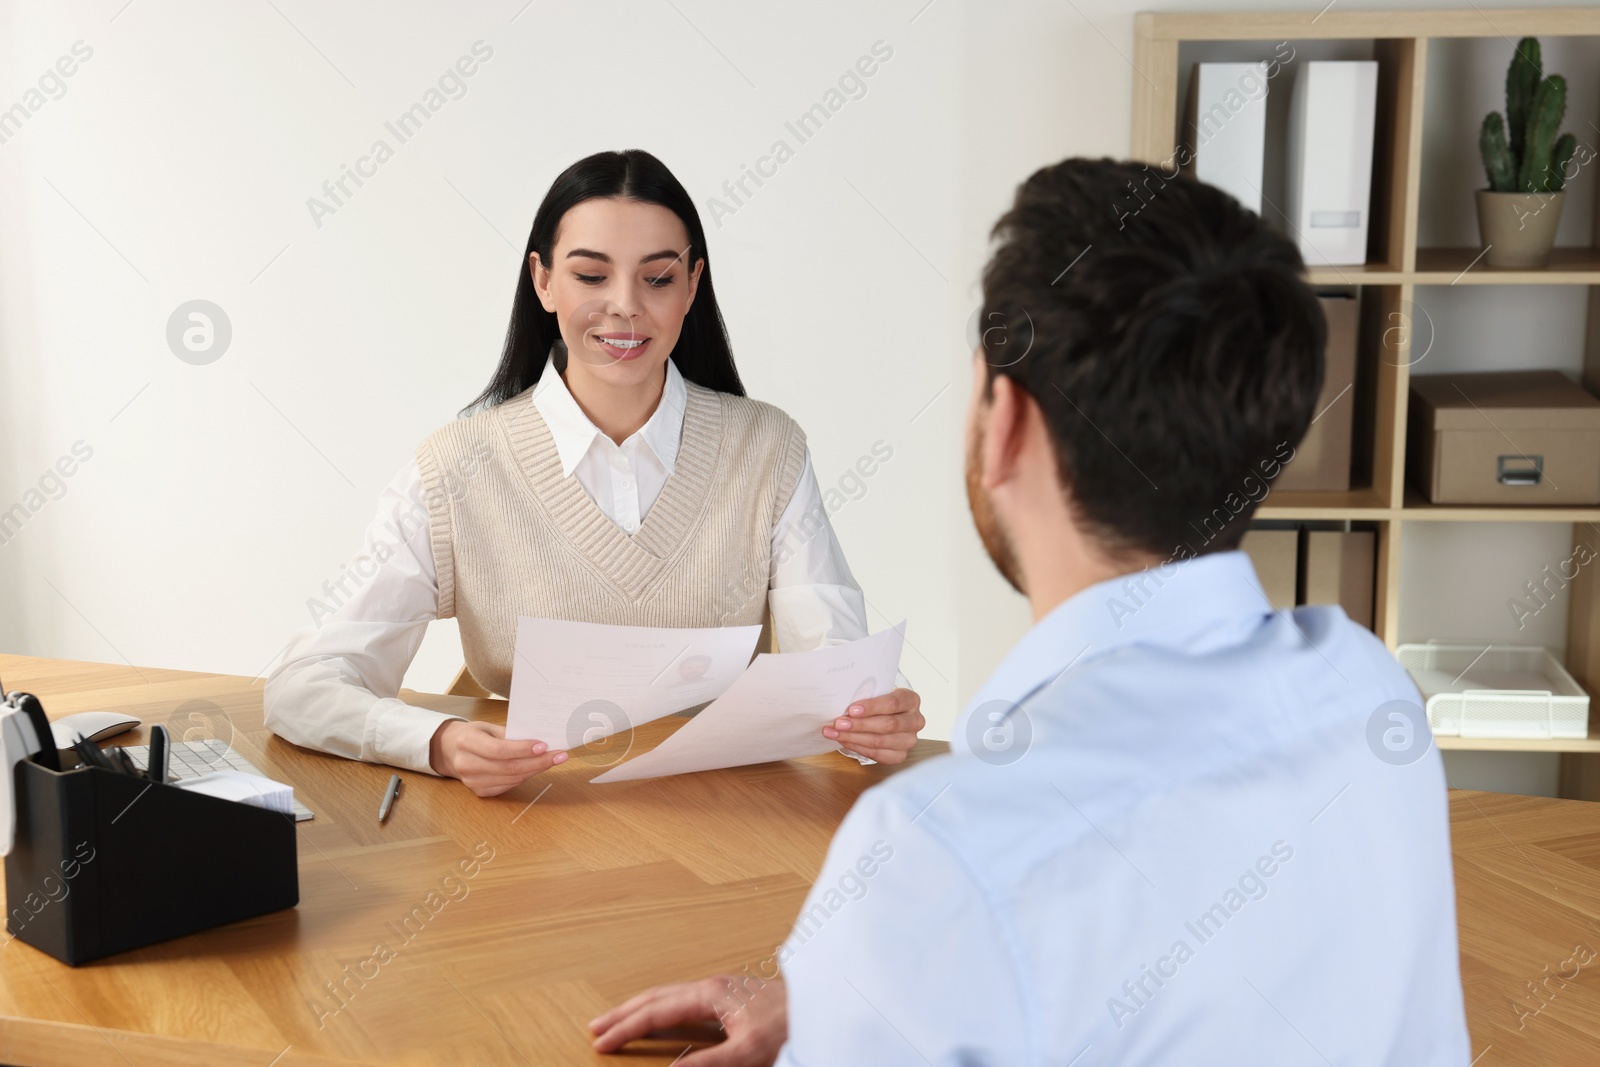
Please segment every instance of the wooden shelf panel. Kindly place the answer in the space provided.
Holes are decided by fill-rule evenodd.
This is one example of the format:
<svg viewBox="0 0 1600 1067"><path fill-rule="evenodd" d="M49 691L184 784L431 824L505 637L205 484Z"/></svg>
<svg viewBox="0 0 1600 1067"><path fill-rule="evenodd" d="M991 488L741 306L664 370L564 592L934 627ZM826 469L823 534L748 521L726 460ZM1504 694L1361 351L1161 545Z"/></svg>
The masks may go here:
<svg viewBox="0 0 1600 1067"><path fill-rule="evenodd" d="M1497 738L1467 738L1435 735L1434 739L1438 748L1443 751L1541 752L1548 753L1600 753L1600 737L1591 715L1590 735L1583 739L1560 739L1556 740Z"/></svg>
<svg viewBox="0 0 1600 1067"><path fill-rule="evenodd" d="M1432 285L1600 285L1600 248L1558 248L1553 251L1551 264L1546 268L1534 270L1517 270L1490 268L1482 261L1482 248L1423 248L1416 251L1417 270L1407 271L1392 263L1310 267L1307 271L1308 281L1315 286Z"/></svg>
<svg viewBox="0 0 1600 1067"><path fill-rule="evenodd" d="M1388 519L1393 517L1394 510L1387 507L1383 499L1372 488L1358 488L1343 492L1275 492L1269 495L1254 515L1255 519L1289 519L1308 520L1323 519L1346 520Z"/></svg>
<svg viewBox="0 0 1600 1067"><path fill-rule="evenodd" d="M1560 506L1545 507L1437 505L1414 501L1409 496L1405 507L1391 508L1377 503L1375 497L1361 503L1340 503L1343 494L1282 493L1269 497L1277 503L1262 505L1251 520L1286 520L1472 522L1589 523L1600 525L1600 507Z"/></svg>
<svg viewBox="0 0 1600 1067"><path fill-rule="evenodd" d="M1409 521L1504 522L1600 523L1600 506L1539 506L1445 505L1429 503L1417 492L1408 485L1404 507L1394 516Z"/></svg>
<svg viewBox="0 0 1600 1067"><path fill-rule="evenodd" d="M1314 286L1350 286L1399 285L1413 277L1396 263L1370 263L1359 265L1339 265L1315 266L1307 268L1307 280Z"/></svg>
<svg viewBox="0 0 1600 1067"><path fill-rule="evenodd" d="M1600 285L1600 248L1554 248L1550 265L1542 269L1515 270L1491 268L1484 261L1482 248L1419 248L1416 253L1417 269L1409 280L1420 285L1474 284L1481 285Z"/></svg>
<svg viewBox="0 0 1600 1067"><path fill-rule="evenodd" d="M1431 37L1504 38L1508 35L1563 36L1600 36L1600 10L1591 8L1517 9L1482 9L1474 7L1469 10L1407 11L1329 11L1315 12L1142 13L1135 16L1135 33L1159 40L1237 40L1426 38Z"/></svg>

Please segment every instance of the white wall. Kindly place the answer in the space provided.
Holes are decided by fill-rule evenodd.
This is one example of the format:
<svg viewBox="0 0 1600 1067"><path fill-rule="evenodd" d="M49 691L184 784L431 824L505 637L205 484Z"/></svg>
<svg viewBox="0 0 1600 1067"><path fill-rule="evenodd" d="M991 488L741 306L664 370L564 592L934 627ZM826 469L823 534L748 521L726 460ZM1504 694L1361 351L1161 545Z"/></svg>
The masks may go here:
<svg viewBox="0 0 1600 1067"><path fill-rule="evenodd" d="M10 651L257 675L357 548L380 490L424 436L478 393L496 363L531 216L554 175L598 149L644 146L662 157L695 195L707 222L720 297L751 394L780 403L806 426L825 488L882 440L894 455L833 518L880 627L909 617L907 671L939 723L954 716L958 681L954 567L959 341L945 317L976 265L958 254L960 5L936 7L914 22L901 7L750 8L733 4L474 3L445 5L138 2L130 6L9 5L0 9L4 108L79 40L88 59L0 150L0 351L6 387L0 391L0 509L11 507L80 439L93 455L0 551L0 646ZM219 304L233 325L231 347L205 367L179 361L165 342L168 316L195 297ZM785 129L879 41L894 52L853 99L804 145ZM492 55L405 144L386 128L477 42ZM796 154L734 214L713 225L708 200L781 137ZM394 152L333 214L314 218L306 202L383 138ZM462 659L453 626L437 625L407 681L420 688L442 688Z"/></svg>
<svg viewBox="0 0 1600 1067"><path fill-rule="evenodd" d="M356 549L380 489L423 437L480 391L497 359L528 224L551 178L571 161L600 148L647 147L671 165L702 206L723 308L751 394L780 403L804 424L825 486L882 439L895 455L833 519L879 626L910 619L905 670L922 691L936 737L1028 621L1024 604L991 571L969 527L960 478L960 429L968 379L964 334L992 222L1030 171L1069 154L1123 156L1128 148L1133 4L956 0L753 5L721 0L418 4L108 0L102 4L0 4L0 108L9 107L79 40L93 53L0 152L0 510L20 501L79 440L94 453L0 550L0 648L13 652L258 675ZM193 298L216 302L232 322L232 344L217 362L197 367L176 359L164 336L172 311ZM810 142L799 144L784 128L881 39L894 55ZM494 53L412 139L401 145L385 128L479 40ZM735 213L712 224L707 199L782 137L796 154ZM395 153L333 214L314 222L306 202L383 137ZM453 627L435 624L407 682L418 688L442 688L461 661ZM1225 5L1318 12L1326 0ZM1205 11L1212 0L1163 5Z"/></svg>

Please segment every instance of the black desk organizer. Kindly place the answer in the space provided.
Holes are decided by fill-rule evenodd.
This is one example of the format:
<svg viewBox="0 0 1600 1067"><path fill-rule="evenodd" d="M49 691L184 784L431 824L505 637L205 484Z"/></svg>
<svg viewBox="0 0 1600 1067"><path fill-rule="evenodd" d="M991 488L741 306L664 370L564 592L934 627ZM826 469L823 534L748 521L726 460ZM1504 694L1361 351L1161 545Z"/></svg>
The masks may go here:
<svg viewBox="0 0 1600 1067"><path fill-rule="evenodd" d="M59 773L25 759L15 766L16 829L12 851L5 857L6 928L14 937L72 965L297 905L299 897L294 817L87 765Z"/></svg>

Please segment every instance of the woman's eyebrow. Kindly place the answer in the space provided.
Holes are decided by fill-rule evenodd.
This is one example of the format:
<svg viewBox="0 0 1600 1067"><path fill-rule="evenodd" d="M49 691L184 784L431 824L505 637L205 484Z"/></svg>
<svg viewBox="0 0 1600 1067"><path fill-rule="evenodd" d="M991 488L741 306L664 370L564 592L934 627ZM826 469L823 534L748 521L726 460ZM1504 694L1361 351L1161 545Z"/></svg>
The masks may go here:
<svg viewBox="0 0 1600 1067"><path fill-rule="evenodd" d="M581 248L577 248L569 251L566 258L588 258L597 260L608 264L612 263L612 259L607 253ZM642 256L639 261L640 265L664 259L671 260L676 260L682 257L687 250L675 252L669 249Z"/></svg>

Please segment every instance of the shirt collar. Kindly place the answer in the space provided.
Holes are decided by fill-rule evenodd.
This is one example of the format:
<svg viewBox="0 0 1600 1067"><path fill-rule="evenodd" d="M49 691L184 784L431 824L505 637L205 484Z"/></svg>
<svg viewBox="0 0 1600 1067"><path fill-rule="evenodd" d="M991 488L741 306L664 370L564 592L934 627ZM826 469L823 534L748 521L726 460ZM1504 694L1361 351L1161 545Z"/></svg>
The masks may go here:
<svg viewBox="0 0 1600 1067"><path fill-rule="evenodd" d="M1234 550L1160 565L1092 585L1069 598L1036 623L1017 643L969 703L961 720L975 708L996 700L1017 705L1073 667L1132 643L1167 648L1193 644L1197 634L1224 631L1218 623L1264 617L1273 611L1247 554ZM958 740L964 732L958 726L952 737Z"/></svg>
<svg viewBox="0 0 1600 1067"><path fill-rule="evenodd" d="M564 478L571 476L577 465L599 439L609 440L587 417L547 358L545 368L532 392L531 400L551 432L561 463ZM668 358L663 395L656 409L643 427L632 436L641 439L660 462L669 476L674 472L686 406L687 389L684 379L673 361Z"/></svg>

